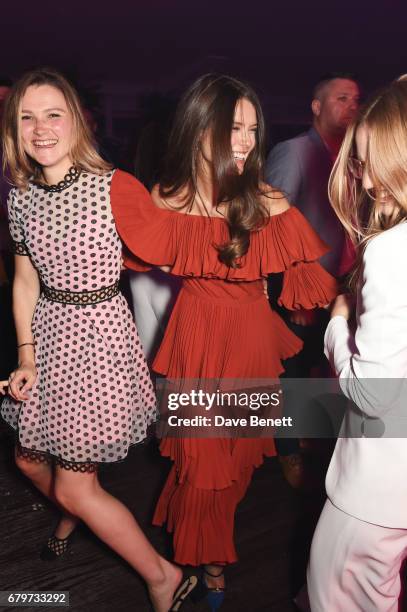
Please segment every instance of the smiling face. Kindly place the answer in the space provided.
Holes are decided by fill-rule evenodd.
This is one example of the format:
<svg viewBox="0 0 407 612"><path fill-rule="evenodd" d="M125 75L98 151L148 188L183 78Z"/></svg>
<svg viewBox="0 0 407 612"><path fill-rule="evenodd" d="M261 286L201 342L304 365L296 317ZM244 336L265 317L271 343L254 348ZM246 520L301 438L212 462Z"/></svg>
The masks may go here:
<svg viewBox="0 0 407 612"><path fill-rule="evenodd" d="M241 98L236 104L231 134L231 147L233 158L239 172L242 173L247 159L250 153L256 147L257 121L257 117L255 108L251 102L245 98ZM208 129L201 140L201 152L203 160L210 163L212 162L211 142L211 131Z"/></svg>
<svg viewBox="0 0 407 612"><path fill-rule="evenodd" d="M34 85L28 87L22 99L19 121L20 134L24 151L42 167L45 178L49 182L57 182L63 178L72 164L70 153L73 142L73 120L64 96L60 90L50 85Z"/></svg>
<svg viewBox="0 0 407 612"><path fill-rule="evenodd" d="M237 102L235 110L233 126L232 125L231 143L232 153L239 172L242 173L248 156L256 145L257 123L257 117L255 108L251 102L244 97Z"/></svg>

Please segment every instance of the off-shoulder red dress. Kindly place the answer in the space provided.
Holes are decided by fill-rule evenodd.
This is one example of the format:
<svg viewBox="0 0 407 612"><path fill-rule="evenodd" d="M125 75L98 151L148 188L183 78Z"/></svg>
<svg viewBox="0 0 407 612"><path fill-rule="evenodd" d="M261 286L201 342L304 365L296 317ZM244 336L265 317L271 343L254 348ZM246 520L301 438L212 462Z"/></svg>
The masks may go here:
<svg viewBox="0 0 407 612"><path fill-rule="evenodd" d="M264 228L251 234L249 251L241 260L241 268L232 269L221 263L215 246L227 242L229 237L227 222L221 218L210 218L159 208L153 203L147 191L130 175L117 170L112 179L111 198L116 225L120 236L133 255L125 258L125 265L136 270L149 269L144 263L171 266L172 273L184 277L183 285L169 321L164 338L153 365L154 370L170 378L212 379L217 378L276 378L284 371L281 362L301 350L302 343L271 308L263 291L262 277L273 272L285 272L280 302L288 309L309 308L325 305L336 295L336 282L316 261L328 249L297 209L293 207L280 214L271 217ZM264 456L276 455L273 439L267 438L219 439L163 438L160 448L162 454L171 458L174 463L157 505L153 521L157 525L165 524L174 537L175 561L181 564L226 564L237 560L233 539L234 513L248 486L254 469L262 463Z"/></svg>

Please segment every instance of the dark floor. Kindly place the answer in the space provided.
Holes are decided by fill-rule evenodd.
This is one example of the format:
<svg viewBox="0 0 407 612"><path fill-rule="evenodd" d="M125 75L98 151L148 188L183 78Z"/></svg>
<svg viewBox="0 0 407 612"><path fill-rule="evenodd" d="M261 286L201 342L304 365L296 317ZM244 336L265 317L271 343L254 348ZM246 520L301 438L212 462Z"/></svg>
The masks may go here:
<svg viewBox="0 0 407 612"><path fill-rule="evenodd" d="M70 554L54 563L42 562L38 557L38 552L54 525L57 517L55 510L17 471L12 462L12 447L0 425L0 590L66 590L70 592L70 607L71 611L102 612L149 612L148 600L142 583L134 571L83 527L79 530ZM222 609L226 612L292 612L297 609L291 601L303 581L310 537L323 500L323 489L312 495L301 495L293 491L284 481L276 459L269 459L256 472L248 494L239 507L236 519L236 539L240 562L227 569L227 597ZM170 463L160 458L154 441L134 449L125 462L102 469L101 480L106 488L125 503L134 513L153 544L164 554L171 555L170 540L161 529L149 526L153 506ZM208 609L204 603L197 605L187 603L182 610L200 612ZM39 608L20 608L24 610L35 610Z"/></svg>

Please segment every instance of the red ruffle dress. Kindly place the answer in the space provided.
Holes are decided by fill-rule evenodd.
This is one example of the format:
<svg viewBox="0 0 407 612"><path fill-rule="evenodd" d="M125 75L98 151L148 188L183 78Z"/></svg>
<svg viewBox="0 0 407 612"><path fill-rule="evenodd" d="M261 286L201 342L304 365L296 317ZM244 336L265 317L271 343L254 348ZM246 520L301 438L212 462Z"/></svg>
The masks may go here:
<svg viewBox="0 0 407 612"><path fill-rule="evenodd" d="M221 378L274 379L283 372L281 361L301 351L302 343L271 308L263 290L262 277L275 272L285 272L280 303L289 309L312 308L327 304L336 295L336 281L315 261L329 250L297 209L292 207L282 213L271 217L264 228L251 234L249 251L241 260L241 268L233 269L221 263L215 246L227 242L229 238L227 222L221 218L211 218L158 208L142 185L128 174L117 170L113 176L111 198L118 233L131 253L125 257L125 265L138 271L149 268L148 264L170 266L172 273L184 277L183 285L169 321L164 338L153 365L155 371L170 378L207 379ZM175 462L157 504L153 522L157 525L165 524L174 537L175 561L181 564L231 563L237 560L233 539L234 513L249 484L254 468L261 464L264 456L276 455L273 438L220 439L166 438L161 441L160 452Z"/></svg>

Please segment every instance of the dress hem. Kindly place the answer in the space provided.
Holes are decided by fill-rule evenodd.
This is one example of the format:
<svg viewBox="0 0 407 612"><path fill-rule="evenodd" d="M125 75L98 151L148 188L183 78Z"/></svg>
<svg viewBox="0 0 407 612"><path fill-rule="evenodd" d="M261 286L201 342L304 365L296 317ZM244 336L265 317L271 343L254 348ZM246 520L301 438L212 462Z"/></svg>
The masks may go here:
<svg viewBox="0 0 407 612"><path fill-rule="evenodd" d="M136 447L145 444L155 436L150 431L143 440L133 443L128 446L126 455L120 459L105 461L88 459L84 461L74 461L68 460L49 451L43 451L27 447L22 445L19 438L18 429L15 429L2 415L0 419L7 427L6 434L14 439L17 451L17 455L29 461L37 463L54 463L60 467L74 472L89 473L96 472L100 466L111 465L124 462L127 458L130 452ZM148 426L148 430L157 423L155 422Z"/></svg>

